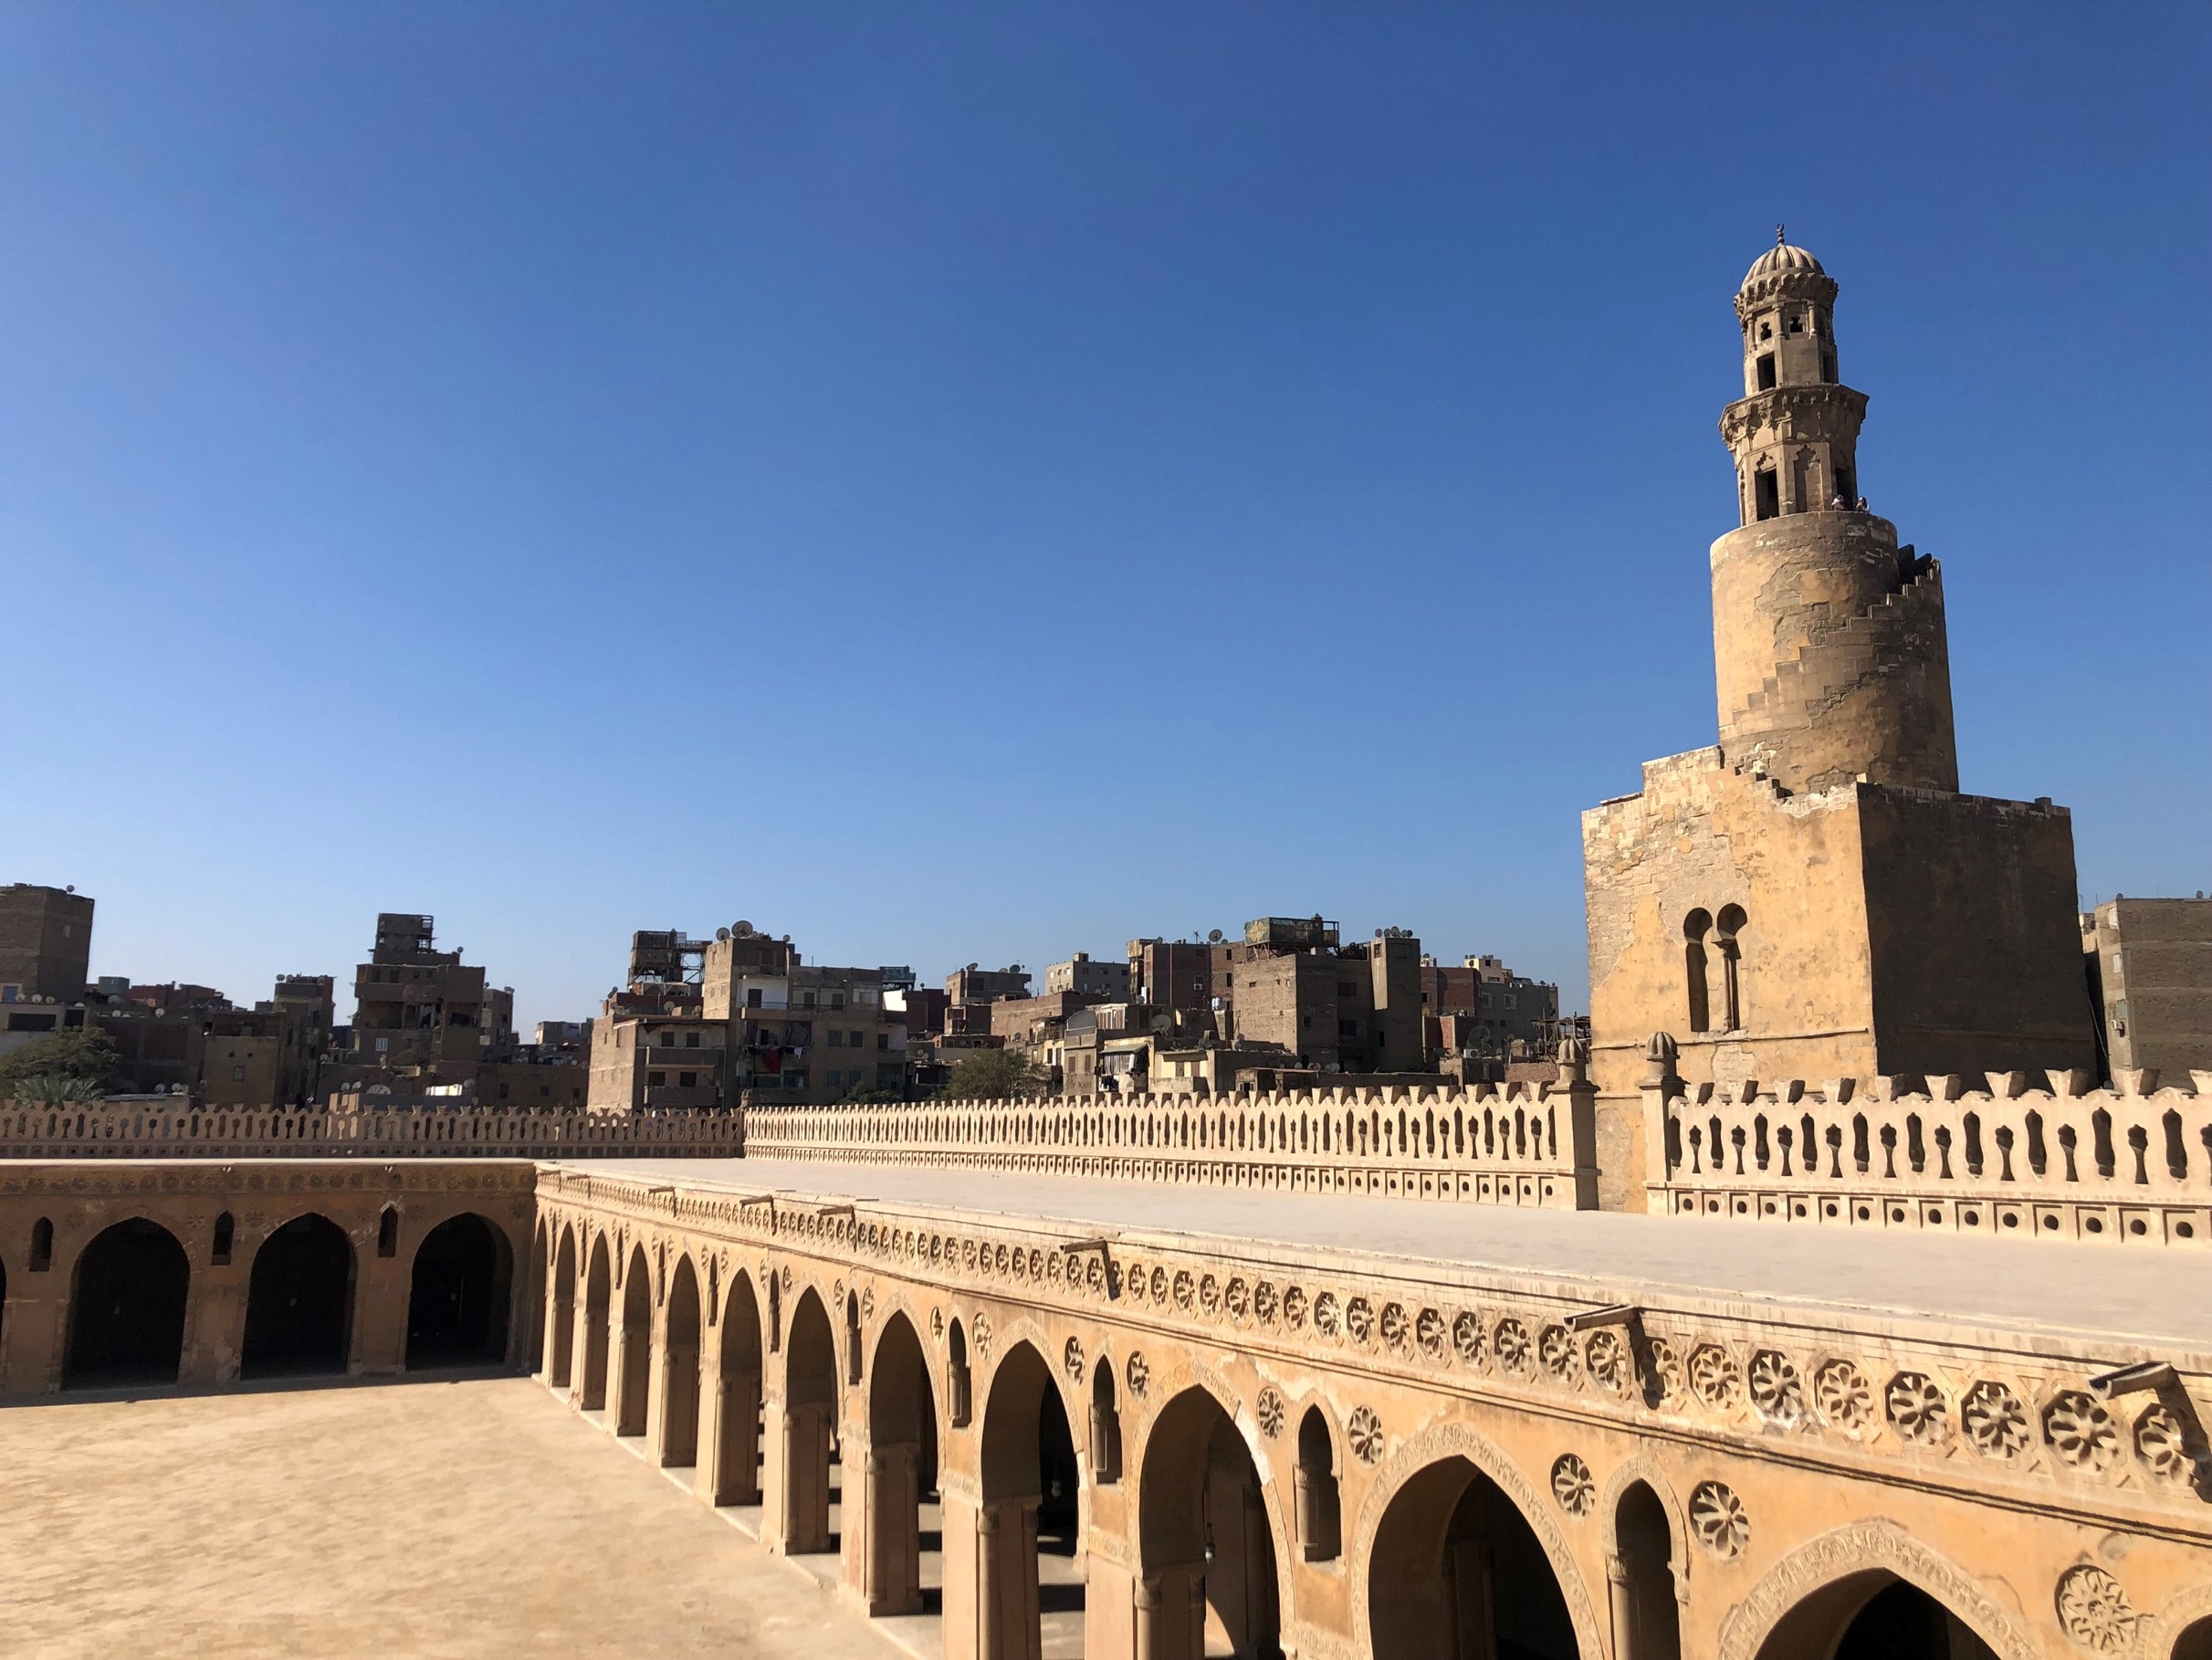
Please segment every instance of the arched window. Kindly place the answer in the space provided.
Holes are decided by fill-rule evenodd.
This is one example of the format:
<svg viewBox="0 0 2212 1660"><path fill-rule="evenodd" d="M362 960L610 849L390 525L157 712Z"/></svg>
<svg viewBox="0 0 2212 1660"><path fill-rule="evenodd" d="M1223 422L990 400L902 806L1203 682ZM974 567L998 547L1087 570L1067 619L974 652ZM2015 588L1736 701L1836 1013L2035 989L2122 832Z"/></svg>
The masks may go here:
<svg viewBox="0 0 2212 1660"><path fill-rule="evenodd" d="M54 1228L50 1219L41 1217L33 1224L27 1266L30 1272L46 1272L52 1266Z"/></svg>
<svg viewBox="0 0 2212 1660"><path fill-rule="evenodd" d="M211 1256L213 1266L226 1266L230 1263L235 1234L235 1223L232 1213L226 1211L218 1215L214 1225Z"/></svg>
<svg viewBox="0 0 2212 1660"><path fill-rule="evenodd" d="M1334 1447L1327 1422L1318 1406L1309 1407L1301 1422L1295 1479L1297 1532L1305 1560L1315 1561L1334 1560L1340 1551L1340 1509L1338 1483L1334 1469Z"/></svg>
<svg viewBox="0 0 2212 1660"><path fill-rule="evenodd" d="M1716 919L1715 929L1723 972L1724 1030L1740 1031L1745 1025L1740 987L1741 933L1747 922L1746 913L1741 907L1732 904L1723 908Z"/></svg>
<svg viewBox="0 0 2212 1660"><path fill-rule="evenodd" d="M1095 1367L1091 1405L1090 1448L1094 1480L1102 1486L1117 1483L1121 1471L1121 1435L1113 1367L1103 1356Z"/></svg>
<svg viewBox="0 0 2212 1660"><path fill-rule="evenodd" d="M377 1254L380 1258L395 1257L397 1250L399 1216L395 1206L386 1205L380 1215L377 1240Z"/></svg>
<svg viewBox="0 0 2212 1660"><path fill-rule="evenodd" d="M1711 915L1702 908L1690 912L1683 920L1685 980L1687 987L1687 1023L1691 1033L1704 1033L1711 1029L1710 1008L1705 938L1714 926Z"/></svg>
<svg viewBox="0 0 2212 1660"><path fill-rule="evenodd" d="M863 1368L862 1329L860 1302L856 1293L848 1292L845 1307L845 1319L847 1351L846 1379L848 1385L858 1385L862 1381Z"/></svg>
<svg viewBox="0 0 2212 1660"><path fill-rule="evenodd" d="M969 1364L967 1341L961 1323L956 1319L950 1325L949 1336L948 1396L949 1419L954 1427L965 1427L970 1420L972 1408L971 1376Z"/></svg>

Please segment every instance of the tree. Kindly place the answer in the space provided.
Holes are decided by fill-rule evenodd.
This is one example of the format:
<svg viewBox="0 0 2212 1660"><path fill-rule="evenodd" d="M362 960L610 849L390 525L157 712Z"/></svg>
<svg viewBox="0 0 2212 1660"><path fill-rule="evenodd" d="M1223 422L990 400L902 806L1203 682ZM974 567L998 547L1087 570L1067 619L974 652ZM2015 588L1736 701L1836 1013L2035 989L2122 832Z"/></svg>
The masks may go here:
<svg viewBox="0 0 2212 1660"><path fill-rule="evenodd" d="M1045 1074L1016 1049L994 1048L973 1051L955 1065L946 1094L949 1099L990 1099L1044 1094L1048 1082Z"/></svg>
<svg viewBox="0 0 2212 1660"><path fill-rule="evenodd" d="M96 1098L112 1087L120 1067L120 1055L114 1041L104 1030L90 1025L37 1038L0 1057L0 1097L49 1104Z"/></svg>

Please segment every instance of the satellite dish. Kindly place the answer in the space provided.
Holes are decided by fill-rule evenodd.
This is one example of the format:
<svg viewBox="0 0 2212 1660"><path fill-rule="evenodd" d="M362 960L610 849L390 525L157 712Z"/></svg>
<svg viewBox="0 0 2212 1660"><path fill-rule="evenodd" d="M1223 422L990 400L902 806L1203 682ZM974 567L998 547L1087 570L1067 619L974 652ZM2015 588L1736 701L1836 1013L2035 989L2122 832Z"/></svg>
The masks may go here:
<svg viewBox="0 0 2212 1660"><path fill-rule="evenodd" d="M1224 935L1219 928L1209 930L1207 938L1210 943L1219 944L1222 941Z"/></svg>
<svg viewBox="0 0 2212 1660"><path fill-rule="evenodd" d="M731 930L726 926L716 930L716 938L718 942L728 941L731 936Z"/></svg>
<svg viewBox="0 0 2212 1660"><path fill-rule="evenodd" d="M748 921L740 919L734 924L731 931L737 938L749 938L754 933L754 926Z"/></svg>
<svg viewBox="0 0 2212 1660"><path fill-rule="evenodd" d="M976 962L971 962L966 966L967 972L973 972L978 971L979 966Z"/></svg>

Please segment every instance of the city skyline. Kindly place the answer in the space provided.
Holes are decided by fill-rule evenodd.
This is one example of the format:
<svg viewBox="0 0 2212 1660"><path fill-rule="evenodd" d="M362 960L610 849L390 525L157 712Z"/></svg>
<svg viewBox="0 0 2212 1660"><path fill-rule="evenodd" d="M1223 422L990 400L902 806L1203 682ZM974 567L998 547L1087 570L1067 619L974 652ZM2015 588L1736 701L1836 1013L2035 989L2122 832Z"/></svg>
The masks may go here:
<svg viewBox="0 0 2212 1660"><path fill-rule="evenodd" d="M95 972L205 982L248 1000L276 973L342 970L379 909L420 909L518 997L518 1023L584 1016L617 976L630 930L755 920L824 962L1029 963L1289 910L1411 929L1444 961L1485 951L1586 999L1577 814L1712 724L1705 545L1733 523L1727 456L1712 430L1737 368L1727 297L1781 218L1840 281L1845 378L1872 397L1861 476L1874 506L1946 570L1964 789L2071 807L2083 898L2212 888L2205 703L2195 666L2161 639L2211 596L2186 493L2206 418L2136 419L2144 388L2192 383L2208 352L2188 317L2207 251L2201 178L2179 176L2204 32L2180 13L1986 28L1939 16L1832 30L1819 75L1792 82L1788 184L1745 175L1745 80L1776 49L1734 23L1615 17L1583 38L1433 13L1346 32L1317 18L1004 19L986 29L862 13L851 23L688 14L651 37L593 13L538 36L494 7L415 38L324 16L100 26L54 12L0 21L20 234L0 256L0 293L21 326L0 351L0 530L14 551L3 639L24 683L55 688L53 735L20 753L0 876L96 896Z"/></svg>

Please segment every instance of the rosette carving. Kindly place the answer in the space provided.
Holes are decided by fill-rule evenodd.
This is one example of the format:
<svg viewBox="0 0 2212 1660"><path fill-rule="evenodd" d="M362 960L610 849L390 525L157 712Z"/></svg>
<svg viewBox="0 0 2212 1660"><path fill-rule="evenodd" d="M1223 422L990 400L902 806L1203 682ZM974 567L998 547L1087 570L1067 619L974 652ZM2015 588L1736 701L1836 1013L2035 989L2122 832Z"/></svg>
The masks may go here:
<svg viewBox="0 0 2212 1660"><path fill-rule="evenodd" d="M1577 1518L1587 1516L1594 1506L1596 1495L1595 1484L1586 1463L1577 1455L1567 1453L1555 1461L1551 1474L1551 1485L1555 1498L1563 1511Z"/></svg>
<svg viewBox="0 0 2212 1660"><path fill-rule="evenodd" d="M1738 1497L1725 1484L1706 1480L1693 1490L1690 1505L1690 1526L1693 1536L1709 1550L1725 1560L1739 1556L1747 1543L1750 1530L1747 1514Z"/></svg>

